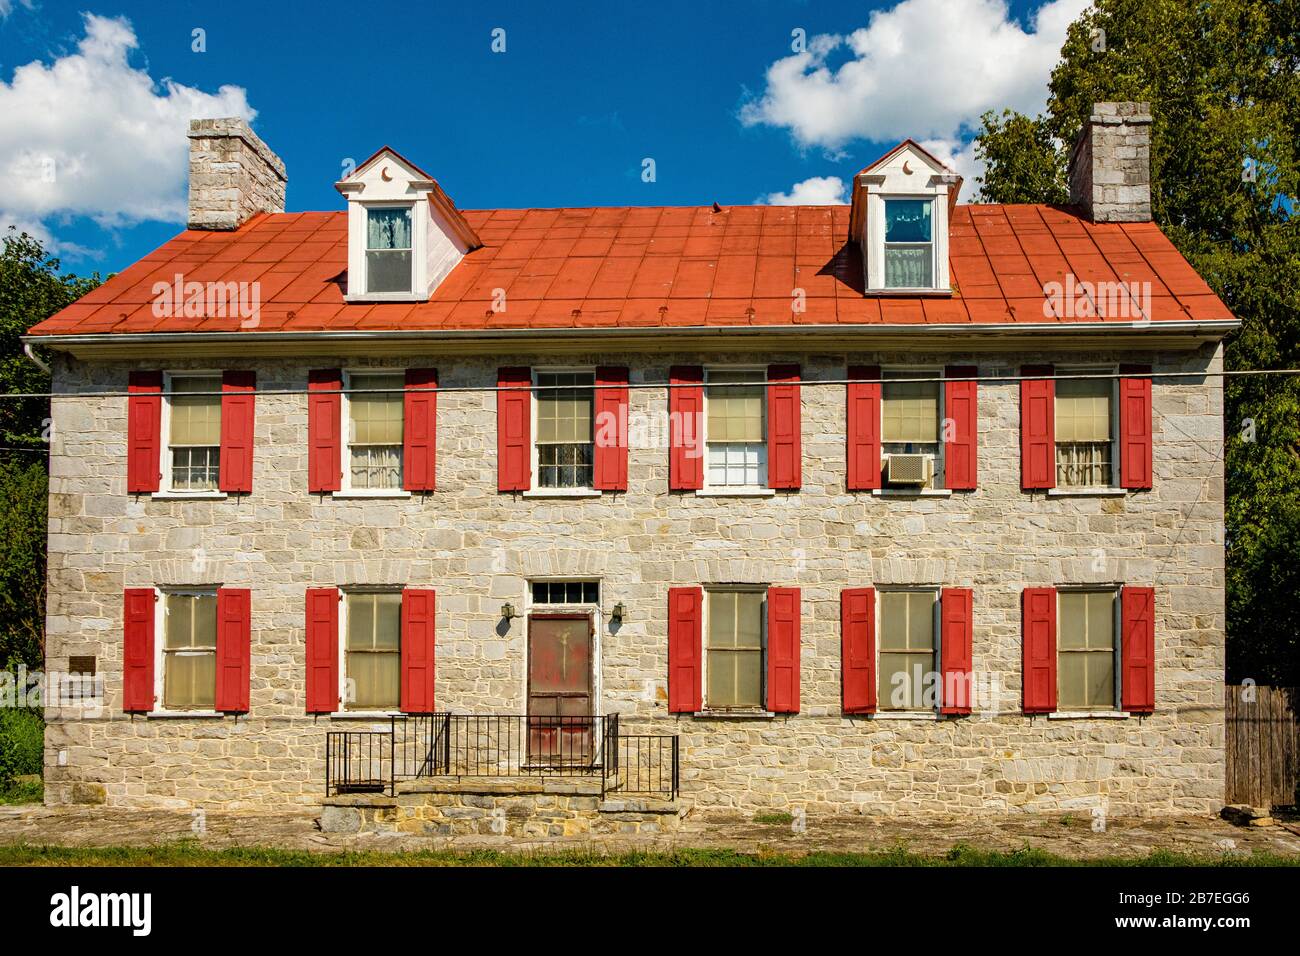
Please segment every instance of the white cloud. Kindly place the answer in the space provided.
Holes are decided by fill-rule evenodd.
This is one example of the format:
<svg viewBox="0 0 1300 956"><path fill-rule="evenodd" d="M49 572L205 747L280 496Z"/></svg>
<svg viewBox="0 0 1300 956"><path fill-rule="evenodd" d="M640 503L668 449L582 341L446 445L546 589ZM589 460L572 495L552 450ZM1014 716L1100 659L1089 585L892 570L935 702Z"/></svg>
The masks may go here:
<svg viewBox="0 0 1300 956"><path fill-rule="evenodd" d="M14 11L14 0L0 0L0 19L5 19ZM34 7L34 0L17 0L25 9L31 11Z"/></svg>
<svg viewBox="0 0 1300 956"><path fill-rule="evenodd" d="M789 206L842 204L846 202L846 184L844 180L834 175L824 177L813 177L794 184L789 193L775 192L757 199L758 204Z"/></svg>
<svg viewBox="0 0 1300 956"><path fill-rule="evenodd" d="M837 156L855 138L890 144L908 137L942 146L964 176L976 172L973 155L967 143L983 111L1007 107L1034 115L1044 107L1051 69L1057 64L1068 25L1089 5L1089 0L1050 0L1027 16L1028 30L1011 18L1005 0L902 0L892 8L872 13L867 25L846 36L815 36L805 52L780 59L768 67L764 92L741 109L742 123L787 128L800 148L820 147ZM832 68L831 53L845 49L851 58Z"/></svg>
<svg viewBox="0 0 1300 956"><path fill-rule="evenodd" d="M185 221L188 165L187 129L190 118L240 116L250 120L256 115L242 87L224 85L214 95L164 78L156 83L145 70L131 66L128 55L139 45L129 21L85 14L85 33L75 52L46 63L36 61L15 69L11 83L0 82L0 171L7 188L0 200L0 225L23 224L33 229L57 219L86 215L107 229L147 220Z"/></svg>

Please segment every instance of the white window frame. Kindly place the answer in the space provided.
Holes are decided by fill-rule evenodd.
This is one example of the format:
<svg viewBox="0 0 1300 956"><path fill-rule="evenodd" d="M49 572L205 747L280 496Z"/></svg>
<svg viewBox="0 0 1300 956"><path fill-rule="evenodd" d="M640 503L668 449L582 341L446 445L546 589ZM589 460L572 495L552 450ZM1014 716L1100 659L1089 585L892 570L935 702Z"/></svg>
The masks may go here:
<svg viewBox="0 0 1300 956"><path fill-rule="evenodd" d="M866 254L867 294L879 295L951 294L948 248L949 221L947 203L947 186L939 184L912 192L884 191L882 185L864 180L867 189ZM932 232L932 286L902 288L886 287L884 263L885 237L885 204L886 200L929 200L932 204L931 222Z"/></svg>
<svg viewBox="0 0 1300 956"><path fill-rule="evenodd" d="M525 497L600 497L602 492L594 488L595 466L596 403L594 386L595 366L538 366L530 368L530 463L531 477L529 490L523 493ZM539 409L538 392L539 376L546 374L570 374L575 373L593 375L593 394L592 417L593 449L592 484L585 487L563 488L543 487L540 483L539 448L538 435Z"/></svg>
<svg viewBox="0 0 1300 956"><path fill-rule="evenodd" d="M721 717L759 717L770 718L776 715L768 706L768 669L769 639L767 621L768 584L705 584L702 589L701 616L700 693L701 707L700 716ZM708 671L710 644L710 602L713 594L737 592L760 594L762 598L760 608L760 707L729 709L711 707L708 697Z"/></svg>
<svg viewBox="0 0 1300 956"><path fill-rule="evenodd" d="M341 406L340 467L341 474L340 491L335 493L333 497L356 498L410 498L413 494L404 488L406 464L404 450L406 426L404 392L401 397L403 405L402 421L403 433L403 451L399 486L391 489L358 489L352 487L350 457L352 431L351 424L351 393L353 375L403 375L406 369L389 367L367 368L342 369L342 385L343 389Z"/></svg>
<svg viewBox="0 0 1300 956"><path fill-rule="evenodd" d="M1123 585L1114 583L1094 584L1065 584L1056 586L1056 609L1057 631L1054 650L1056 656L1055 667L1057 675L1055 694L1057 709L1047 716L1054 718L1088 717L1093 718L1127 718L1128 714L1123 710L1122 683L1122 599ZM1061 599L1063 595L1072 593L1110 593L1113 599L1112 612L1113 656L1113 703L1110 709L1079 711L1060 710L1060 657L1062 653L1060 642Z"/></svg>
<svg viewBox="0 0 1300 956"><path fill-rule="evenodd" d="M159 450L159 472L162 477L159 484L159 491L152 493L153 498L218 499L228 497L220 488L220 435L218 442L218 487L210 490L190 490L174 488L172 470L172 448L170 430L172 411L173 384L174 379L214 377L220 380L223 374L222 370L208 369L199 370L164 371L160 419ZM220 413L221 394L217 398Z"/></svg>
<svg viewBox="0 0 1300 956"><path fill-rule="evenodd" d="M1110 439L1110 481L1107 485L1067 486L1056 484L1057 453L1060 442L1056 438L1056 412L1058 405L1055 396L1055 380L1053 384L1053 458L1052 463L1054 488L1048 490L1062 496L1091 494L1123 491L1120 485L1119 398L1119 378L1115 376L1110 383L1109 423ZM1054 376L1060 376L1104 374L1118 376L1119 368L1117 364L1103 365L1066 366L1054 369Z"/></svg>
<svg viewBox="0 0 1300 956"><path fill-rule="evenodd" d="M874 652L874 659L878 699L875 717L890 719L935 719L939 716L942 705L943 686L942 681L942 588L936 585L877 586L874 614L876 638ZM932 595L932 674L939 675L934 690L935 699L932 707L912 709L892 709L884 707L884 695L880 689L884 605L883 596L887 593L923 593ZM922 694L926 690L923 681Z"/></svg>
<svg viewBox="0 0 1300 956"><path fill-rule="evenodd" d="M358 202L363 215L359 217L361 221L360 240L361 288L366 291L355 297L367 301L413 301L416 297L420 268L420 256L424 255L418 211L424 207L419 202L381 201ZM371 210L405 208L411 215L411 287L408 291L369 292L368 251L368 221Z"/></svg>
<svg viewBox="0 0 1300 956"><path fill-rule="evenodd" d="M167 709L165 701L165 671L166 603L168 596L216 596L220 585L196 585L192 586L155 586L153 590L155 595L153 657L154 669L154 691L153 706L147 717L198 718L225 717L221 711L214 710ZM214 613L219 624L219 614L214 603ZM214 674L214 682L219 682L219 674Z"/></svg>
<svg viewBox="0 0 1300 956"><path fill-rule="evenodd" d="M885 392L892 376L901 373L915 373L924 378L937 378L937 447L934 460L934 471L930 484L913 489L887 485L881 480L880 495L906 495L947 494L946 481L946 444L943 439L945 416L946 385L942 367L914 366L882 366L878 430L881 441L881 459L878 466L883 474L886 454L883 447L887 444L900 444L896 442L886 442L884 435L885 407Z"/></svg>
<svg viewBox="0 0 1300 956"><path fill-rule="evenodd" d="M526 578L524 598L521 604L523 608L523 648L524 664L520 687L521 714L527 711L529 689L527 629L529 617L534 613L547 614L586 614L590 617L592 629L592 708L595 716L604 715L602 665L603 634L606 626L603 609L606 602L605 578L588 575L543 575ZM564 583L569 582L595 582L598 589L597 602L560 603L534 602L532 588L534 583ZM603 739L593 744L599 754Z"/></svg>
<svg viewBox="0 0 1300 956"><path fill-rule="evenodd" d="M400 675L399 680L399 698L397 706L390 710L347 710L347 666L348 596L381 593L399 595L399 600L403 599L405 586L389 585L354 585L339 587L339 605L336 644L338 683L338 709L331 717L346 719L367 719L386 718L402 715L400 696ZM401 671L401 613L399 609L399 676Z"/></svg>
<svg viewBox="0 0 1300 956"><path fill-rule="evenodd" d="M699 425L702 462L703 490L696 494L715 495L772 495L776 493L770 486L769 433L770 426L768 401L769 393L768 366L748 365L714 365L705 367L704 371L702 415ZM757 373L761 378L763 438L761 442L761 482L753 485L739 485L713 484L710 480L708 424L709 416L709 381L712 375L719 372L736 373Z"/></svg>

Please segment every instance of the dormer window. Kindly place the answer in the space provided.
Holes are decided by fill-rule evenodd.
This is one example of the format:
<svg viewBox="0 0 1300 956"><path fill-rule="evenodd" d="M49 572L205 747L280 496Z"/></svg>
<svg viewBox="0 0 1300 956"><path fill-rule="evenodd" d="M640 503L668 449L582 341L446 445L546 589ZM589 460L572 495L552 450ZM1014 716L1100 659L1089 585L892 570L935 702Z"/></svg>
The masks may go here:
<svg viewBox="0 0 1300 956"><path fill-rule="evenodd" d="M884 251L884 275L886 289L932 289L934 285L933 201L929 199L900 199L888 198L884 200L885 220Z"/></svg>
<svg viewBox="0 0 1300 956"><path fill-rule="evenodd" d="M391 149L385 146L335 185L348 201L348 263L345 299L350 302L427 302L435 289L469 252L483 245L473 229L432 177Z"/></svg>
<svg viewBox="0 0 1300 956"><path fill-rule="evenodd" d="M960 189L961 178L919 145L909 139L855 176L850 218L850 239L860 246L865 274L865 292L869 295L950 294L948 247L949 210Z"/></svg>
<svg viewBox="0 0 1300 956"><path fill-rule="evenodd" d="M409 293L412 289L412 211L410 206L372 207L366 210L367 221L365 266L366 270L366 288L369 293Z"/></svg>

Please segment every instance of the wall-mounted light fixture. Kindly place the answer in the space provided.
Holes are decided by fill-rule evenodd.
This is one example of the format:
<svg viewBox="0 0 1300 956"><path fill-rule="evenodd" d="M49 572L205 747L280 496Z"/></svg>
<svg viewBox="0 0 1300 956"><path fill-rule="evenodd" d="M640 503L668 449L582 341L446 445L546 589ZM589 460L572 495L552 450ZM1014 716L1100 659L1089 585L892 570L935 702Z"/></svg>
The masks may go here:
<svg viewBox="0 0 1300 956"><path fill-rule="evenodd" d="M622 624L625 612L624 604L620 601L614 605L611 611L611 622Z"/></svg>
<svg viewBox="0 0 1300 956"><path fill-rule="evenodd" d="M512 603L506 602L501 607L501 617L507 621L519 617Z"/></svg>

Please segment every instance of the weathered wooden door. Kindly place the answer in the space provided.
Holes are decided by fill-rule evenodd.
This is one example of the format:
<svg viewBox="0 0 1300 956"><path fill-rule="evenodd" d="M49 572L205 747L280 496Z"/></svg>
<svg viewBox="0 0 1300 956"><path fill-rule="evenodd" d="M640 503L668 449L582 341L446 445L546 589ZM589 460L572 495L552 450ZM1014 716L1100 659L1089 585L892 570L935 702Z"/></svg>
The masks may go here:
<svg viewBox="0 0 1300 956"><path fill-rule="evenodd" d="M588 764L593 757L592 662L593 629L591 619L587 614L534 614L529 616L528 681L528 757L531 764Z"/></svg>

